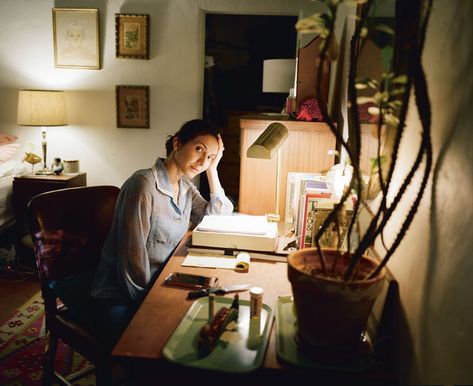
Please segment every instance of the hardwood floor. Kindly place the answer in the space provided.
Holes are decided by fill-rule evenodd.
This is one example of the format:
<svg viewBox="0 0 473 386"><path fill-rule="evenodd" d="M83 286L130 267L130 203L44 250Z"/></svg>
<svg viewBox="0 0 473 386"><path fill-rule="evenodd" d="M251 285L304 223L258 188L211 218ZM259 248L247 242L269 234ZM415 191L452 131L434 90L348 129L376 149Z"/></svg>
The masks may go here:
<svg viewBox="0 0 473 386"><path fill-rule="evenodd" d="M4 272L0 271L0 324L11 315L15 310L29 299L37 292L40 290L40 284L36 274L29 274L14 272Z"/></svg>

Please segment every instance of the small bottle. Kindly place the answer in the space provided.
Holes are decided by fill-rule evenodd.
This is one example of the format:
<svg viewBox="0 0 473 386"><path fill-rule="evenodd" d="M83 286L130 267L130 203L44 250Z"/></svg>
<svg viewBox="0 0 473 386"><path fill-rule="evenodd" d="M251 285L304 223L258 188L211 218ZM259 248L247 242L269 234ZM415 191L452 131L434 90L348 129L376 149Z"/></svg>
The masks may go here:
<svg viewBox="0 0 473 386"><path fill-rule="evenodd" d="M286 112L288 115L291 115L296 112L294 111L296 110L294 92L294 88L291 88L289 91L289 95L286 99L286 104L285 108Z"/></svg>
<svg viewBox="0 0 473 386"><path fill-rule="evenodd" d="M262 307L263 301L263 296L264 292L263 288L259 287L251 287L249 291L250 293L250 317L253 318L260 318L261 314Z"/></svg>

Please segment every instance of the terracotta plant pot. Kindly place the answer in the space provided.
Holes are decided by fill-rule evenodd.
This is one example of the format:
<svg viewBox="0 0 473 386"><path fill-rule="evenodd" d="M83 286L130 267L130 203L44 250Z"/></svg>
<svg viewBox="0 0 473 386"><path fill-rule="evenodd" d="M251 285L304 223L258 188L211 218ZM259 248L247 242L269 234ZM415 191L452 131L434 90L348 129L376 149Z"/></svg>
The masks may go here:
<svg viewBox="0 0 473 386"><path fill-rule="evenodd" d="M334 270L335 274L333 278L310 273L321 268L317 248L306 248L292 253L288 258L288 277L292 286L298 329L296 338L302 349L316 353L341 353L347 357L357 355L362 350L363 340L363 334L374 303L383 288L384 270L376 278L368 280L358 280L374 270L378 263L372 259L364 256L359 263L355 280L344 282L340 279L349 261L348 256L340 256ZM336 251L332 249L324 249L324 254L328 270L332 267Z"/></svg>

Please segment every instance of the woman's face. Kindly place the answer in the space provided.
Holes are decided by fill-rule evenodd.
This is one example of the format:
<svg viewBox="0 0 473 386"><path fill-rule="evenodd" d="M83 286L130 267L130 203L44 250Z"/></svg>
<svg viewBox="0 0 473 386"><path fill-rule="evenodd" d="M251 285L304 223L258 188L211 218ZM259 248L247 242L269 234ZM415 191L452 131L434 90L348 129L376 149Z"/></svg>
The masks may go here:
<svg viewBox="0 0 473 386"><path fill-rule="evenodd" d="M174 141L174 147L175 153L174 158L178 167L185 176L189 178L192 178L204 171L208 168L212 160L217 156L218 148L218 139L211 135L202 135L194 138L184 145L180 143L179 139L175 138Z"/></svg>

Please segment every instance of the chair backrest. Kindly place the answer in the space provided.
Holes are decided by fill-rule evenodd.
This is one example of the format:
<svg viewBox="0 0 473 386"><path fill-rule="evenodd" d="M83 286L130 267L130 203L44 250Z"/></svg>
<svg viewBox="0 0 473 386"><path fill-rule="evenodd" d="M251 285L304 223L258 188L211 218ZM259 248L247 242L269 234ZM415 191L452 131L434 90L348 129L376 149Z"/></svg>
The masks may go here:
<svg viewBox="0 0 473 386"><path fill-rule="evenodd" d="M101 250L112 223L116 201L120 190L113 186L91 186L62 189L40 194L32 198L28 206L30 218L30 224L38 271L42 283L61 279L76 274L94 269L100 261Z"/></svg>

